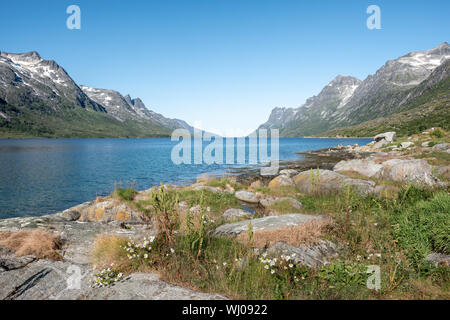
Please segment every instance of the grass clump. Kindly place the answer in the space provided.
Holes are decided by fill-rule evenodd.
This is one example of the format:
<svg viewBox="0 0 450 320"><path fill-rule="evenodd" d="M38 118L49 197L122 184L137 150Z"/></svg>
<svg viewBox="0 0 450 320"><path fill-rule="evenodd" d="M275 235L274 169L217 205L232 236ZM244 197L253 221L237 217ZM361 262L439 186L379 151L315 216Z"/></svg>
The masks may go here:
<svg viewBox="0 0 450 320"><path fill-rule="evenodd" d="M394 236L405 250L408 257L413 268L420 269L425 263L424 259L430 252L438 252L446 254L450 254L450 197L447 193L441 192L434 195L429 201L423 200L418 201L412 206L406 210L401 210L391 217L394 225Z"/></svg>
<svg viewBox="0 0 450 320"><path fill-rule="evenodd" d="M185 201L190 208L199 204L202 197L203 197L203 203L205 207L209 207L211 212L217 216L222 214L226 209L231 208L240 208L241 206L239 201L233 194L223 193L214 193L207 190L198 191L192 190L183 189L178 192L180 201Z"/></svg>
<svg viewBox="0 0 450 320"><path fill-rule="evenodd" d="M39 259L49 259L57 261L63 260L60 253L63 243L59 236L39 229L33 231L23 230L16 232L0 232L0 246L4 247L11 250L18 256L23 256L32 255Z"/></svg>
<svg viewBox="0 0 450 320"><path fill-rule="evenodd" d="M139 193L133 188L129 187L127 188L116 188L114 191L113 196L114 196L121 200L126 201L133 201L135 196Z"/></svg>

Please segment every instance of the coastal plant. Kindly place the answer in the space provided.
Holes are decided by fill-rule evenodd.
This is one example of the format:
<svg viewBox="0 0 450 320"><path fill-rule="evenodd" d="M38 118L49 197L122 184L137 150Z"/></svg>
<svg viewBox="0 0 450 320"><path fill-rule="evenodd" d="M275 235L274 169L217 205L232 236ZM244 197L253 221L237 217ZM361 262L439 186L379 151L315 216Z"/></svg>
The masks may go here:
<svg viewBox="0 0 450 320"><path fill-rule="evenodd" d="M116 188L114 191L113 195L121 200L126 201L133 201L138 192L133 188L131 187L127 188Z"/></svg>
<svg viewBox="0 0 450 320"><path fill-rule="evenodd" d="M88 280L93 288L98 288L110 286L112 284L123 279L123 273L114 268L114 265L112 265L107 268L104 268L98 272L94 274L92 279Z"/></svg>
<svg viewBox="0 0 450 320"><path fill-rule="evenodd" d="M153 255L155 255L155 250L152 246L154 245L155 237L151 235L149 238L145 237L142 241L138 241L130 239L121 247L127 253L127 257L135 268L136 268L143 264L154 264Z"/></svg>
<svg viewBox="0 0 450 320"><path fill-rule="evenodd" d="M177 192L171 191L166 189L162 183L159 188L153 190L150 196L151 197L154 215L156 221L157 229L157 238L163 242L169 244L173 244L174 240L174 234L179 224L178 207L179 201L179 197Z"/></svg>

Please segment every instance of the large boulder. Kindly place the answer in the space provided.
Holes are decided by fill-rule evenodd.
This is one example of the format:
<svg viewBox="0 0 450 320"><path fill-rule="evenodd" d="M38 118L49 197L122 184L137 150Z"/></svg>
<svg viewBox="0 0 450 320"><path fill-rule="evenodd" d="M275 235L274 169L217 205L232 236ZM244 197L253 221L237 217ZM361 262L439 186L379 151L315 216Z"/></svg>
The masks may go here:
<svg viewBox="0 0 450 320"><path fill-rule="evenodd" d="M339 162L334 166L333 170L337 172L352 171L356 172L360 174L368 177L372 177L376 175L384 167L380 164L376 164L372 159L354 159L350 160L343 160Z"/></svg>
<svg viewBox="0 0 450 320"><path fill-rule="evenodd" d="M428 164L426 160L420 159L392 159L382 163L383 167L379 172L376 177L380 179L389 180L395 181L403 183L411 183L419 185L423 185L432 186L436 185L438 182L437 178L433 176L432 170L432 166Z"/></svg>
<svg viewBox="0 0 450 320"><path fill-rule="evenodd" d="M264 230L271 230L278 229L291 226L298 226L314 219L327 219L323 216L310 215L302 214L296 214L287 214L279 216L270 216L256 219L248 220L227 224L222 225L211 231L211 235L218 236L230 236L234 237L242 233L248 232L248 226L251 221L253 231Z"/></svg>
<svg viewBox="0 0 450 320"><path fill-rule="evenodd" d="M373 148L376 149L380 148L387 144L394 142L396 139L396 133L394 132L385 132L387 133L382 133L375 136L374 139L376 143L374 145L373 143Z"/></svg>
<svg viewBox="0 0 450 320"><path fill-rule="evenodd" d="M450 153L450 143L440 143L442 144L437 144L432 147L432 150L441 151L447 151L445 152Z"/></svg>
<svg viewBox="0 0 450 320"><path fill-rule="evenodd" d="M282 175L286 176L291 177L295 176L299 171L294 169L282 169L284 170L280 170L279 174Z"/></svg>
<svg viewBox="0 0 450 320"><path fill-rule="evenodd" d="M278 176L272 180L270 182L268 186L270 187L268 188L275 188L283 186L293 186L295 185L293 179L288 175L280 175Z"/></svg>
<svg viewBox="0 0 450 320"><path fill-rule="evenodd" d="M251 203L259 203L259 197L255 195L255 193L248 191L242 190L235 192L235 197L240 200L244 202Z"/></svg>
<svg viewBox="0 0 450 320"><path fill-rule="evenodd" d="M367 194L373 192L375 185L373 181L358 179L353 179L333 171L320 169L321 170L305 171L300 173L294 177L294 181L298 189L302 192L307 194L322 193L333 193L342 191L349 187L353 190L360 194Z"/></svg>
<svg viewBox="0 0 450 320"><path fill-rule="evenodd" d="M394 142L396 139L396 132L384 132L386 133L382 133L375 136L374 139L377 142L384 140L389 143Z"/></svg>

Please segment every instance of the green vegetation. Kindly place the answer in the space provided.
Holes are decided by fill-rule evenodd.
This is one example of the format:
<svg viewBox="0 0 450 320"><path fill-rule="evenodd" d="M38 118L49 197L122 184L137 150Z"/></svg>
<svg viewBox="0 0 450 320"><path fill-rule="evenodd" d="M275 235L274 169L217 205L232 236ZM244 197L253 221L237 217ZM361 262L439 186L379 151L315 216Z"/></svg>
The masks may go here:
<svg viewBox="0 0 450 320"><path fill-rule="evenodd" d="M113 194L113 195L121 200L128 201L132 201L137 194L138 192L134 189L130 187L128 188L116 188Z"/></svg>
<svg viewBox="0 0 450 320"><path fill-rule="evenodd" d="M146 204L152 206L149 212L158 218L158 236L138 242L125 239L111 238L107 241L102 237L95 246L96 263L115 263L113 276L134 271L157 270L167 281L206 291L222 293L232 298L261 299L449 299L450 273L448 267L435 267L424 259L431 252L449 253L450 215L450 196L446 192L409 186L401 189L396 197L384 198L357 195L348 190L340 194L318 195L311 196L301 194L296 188L262 189L266 194L277 194L290 195L301 201L304 213L327 215L333 219L333 223L327 227L323 236L327 239L344 244L348 247L337 259L318 269L293 264L289 257L274 260L254 251L253 232L250 227L246 242L230 238L209 237L208 232L224 221L211 219L219 217L226 208L239 205L233 195L183 189L166 190L161 187L153 193ZM366 287L368 265L378 265L381 271L381 289L377 292ZM187 201L190 206L200 205L199 211L185 216L175 210L179 201Z"/></svg>
<svg viewBox="0 0 450 320"><path fill-rule="evenodd" d="M6 105L0 105L0 111L8 115L9 121L0 116L0 138L30 138L34 137L53 138L86 138L99 137L103 138L114 137L154 137L169 136L171 131L166 128L162 128L148 122L143 122L129 121L121 122L103 112L95 111L91 109L75 108L60 108L56 111L48 107L40 105L32 108L30 107L25 108Z"/></svg>
<svg viewBox="0 0 450 320"><path fill-rule="evenodd" d="M449 110L450 102L450 93L448 89L450 86L450 77L447 78L426 90L419 96L414 99L391 114L383 115L373 120L366 121L356 125L326 131L317 135L320 136L329 136L366 137L374 136L381 132L396 131L398 136L408 136L422 132L427 129L434 127L440 127L446 130L450 130L450 114ZM435 137L439 139L439 133L435 133Z"/></svg>

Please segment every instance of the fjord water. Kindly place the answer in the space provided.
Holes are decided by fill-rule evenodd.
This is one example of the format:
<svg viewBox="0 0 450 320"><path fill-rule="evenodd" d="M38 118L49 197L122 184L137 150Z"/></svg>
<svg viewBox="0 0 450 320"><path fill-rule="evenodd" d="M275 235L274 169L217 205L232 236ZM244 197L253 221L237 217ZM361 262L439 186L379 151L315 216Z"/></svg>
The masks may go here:
<svg viewBox="0 0 450 320"><path fill-rule="evenodd" d="M193 181L199 174L207 172L224 172L234 166L226 165L187 164L175 165L171 160L171 150L179 142L173 142L168 138L152 138L148 139L53 139L0 140L0 219L21 216L37 216L60 211L92 199L110 194L117 185L126 186L133 182L136 189L141 190L163 183L185 184ZM320 149L339 145L360 144L367 144L371 139L281 138L279 142L279 160L289 160L300 159L296 152ZM209 143L204 143L204 147Z"/></svg>

